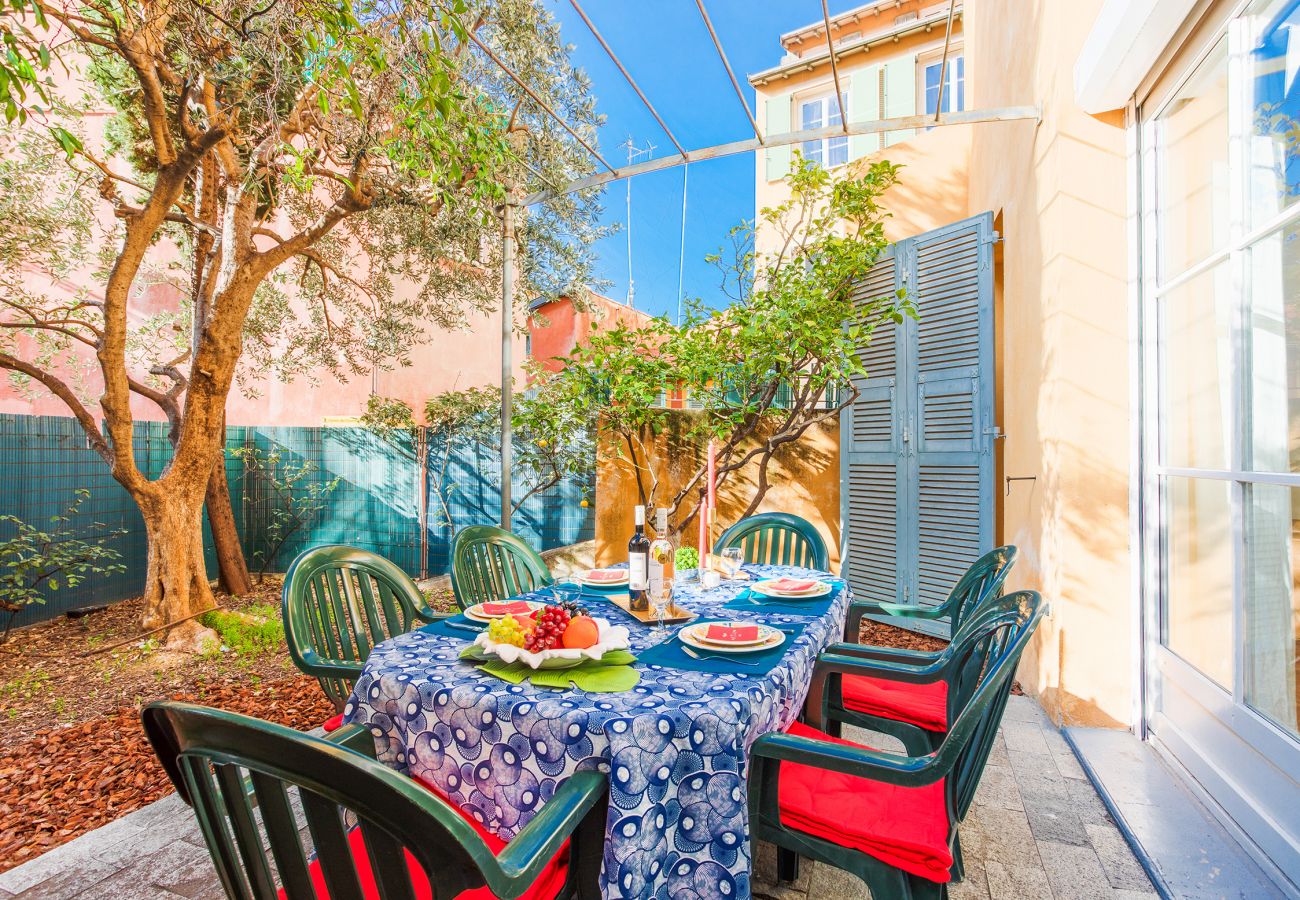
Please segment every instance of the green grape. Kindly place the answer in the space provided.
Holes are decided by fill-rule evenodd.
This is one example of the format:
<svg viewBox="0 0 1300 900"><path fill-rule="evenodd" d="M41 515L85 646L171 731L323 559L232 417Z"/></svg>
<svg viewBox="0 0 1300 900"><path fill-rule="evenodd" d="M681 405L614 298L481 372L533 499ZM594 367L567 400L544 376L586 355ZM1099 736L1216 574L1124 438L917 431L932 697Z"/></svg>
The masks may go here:
<svg viewBox="0 0 1300 900"><path fill-rule="evenodd" d="M517 620L511 616L495 619L489 624L488 635L493 641L520 646L524 645L526 637L524 630Z"/></svg>

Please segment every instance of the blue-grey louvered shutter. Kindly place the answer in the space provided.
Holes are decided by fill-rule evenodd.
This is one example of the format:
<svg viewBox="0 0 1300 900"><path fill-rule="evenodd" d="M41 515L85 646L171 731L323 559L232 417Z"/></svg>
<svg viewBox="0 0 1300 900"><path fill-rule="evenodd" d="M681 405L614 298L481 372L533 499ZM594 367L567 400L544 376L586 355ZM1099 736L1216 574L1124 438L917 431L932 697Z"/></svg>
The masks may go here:
<svg viewBox="0 0 1300 900"><path fill-rule="evenodd" d="M917 495L915 528L917 545L915 602L925 605L939 604L970 565L994 545L993 456L993 343L992 214L986 213L914 238L912 253L913 294L918 307L913 374L916 422L915 473Z"/></svg>
<svg viewBox="0 0 1300 900"><path fill-rule="evenodd" d="M854 380L859 394L843 418L841 444L843 573L861 599L897 603L902 597L899 562L895 551L899 536L899 507L906 475L900 450L901 395L898 378L901 328L890 324L878 327L857 353L869 376ZM898 289L898 262L892 249L875 266L855 292L855 304L860 305L877 298L892 295Z"/></svg>
<svg viewBox="0 0 1300 900"><path fill-rule="evenodd" d="M860 290L863 297L881 296L885 285L903 287L918 307L919 319L877 333L860 351L871 376L857 383L861 393L842 422L843 571L863 600L929 605L940 604L971 563L994 545L994 439L992 215L987 213L896 243L889 258L878 264ZM895 624L941 633L945 630L899 618Z"/></svg>

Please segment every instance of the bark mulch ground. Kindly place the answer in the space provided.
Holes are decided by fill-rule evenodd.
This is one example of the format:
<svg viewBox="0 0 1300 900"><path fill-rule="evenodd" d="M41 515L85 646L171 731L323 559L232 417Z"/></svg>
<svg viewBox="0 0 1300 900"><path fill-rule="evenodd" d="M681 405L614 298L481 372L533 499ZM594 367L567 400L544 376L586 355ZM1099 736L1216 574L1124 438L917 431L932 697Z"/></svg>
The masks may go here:
<svg viewBox="0 0 1300 900"><path fill-rule="evenodd" d="M204 655L172 654L159 650L155 642L137 640L109 652L92 653L140 634L141 603L129 600L77 620L61 618L18 631L0 649L0 871L4 871L166 795L171 789L139 726L139 708L154 699L175 698L250 714L302 730L316 727L335 712L315 680L296 674L281 640L260 631L224 633L228 649ZM219 597L222 607L278 622L279 581L268 578L252 595L243 598Z"/></svg>
<svg viewBox="0 0 1300 900"><path fill-rule="evenodd" d="M168 794L172 788L141 731L139 707L155 699L181 699L252 715L305 731L315 727L335 713L314 679L296 674L281 638L229 633L225 651L196 656L163 652L150 640L130 640L140 634L141 604L137 598L79 619L60 618L16 632L0 649L0 873ZM218 597L221 607L278 623L280 582L270 577L247 598ZM927 651L942 649L946 642L867 620L862 627L862 642ZM448 608L451 598L440 594L429 599L434 608Z"/></svg>

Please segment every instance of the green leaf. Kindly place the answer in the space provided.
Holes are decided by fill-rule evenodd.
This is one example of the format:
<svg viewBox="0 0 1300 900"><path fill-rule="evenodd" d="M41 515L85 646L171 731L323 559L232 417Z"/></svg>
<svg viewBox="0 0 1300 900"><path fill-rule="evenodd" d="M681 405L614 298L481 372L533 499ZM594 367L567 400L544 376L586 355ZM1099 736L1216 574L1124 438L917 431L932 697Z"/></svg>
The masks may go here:
<svg viewBox="0 0 1300 900"><path fill-rule="evenodd" d="M626 650L612 650L603 654L601 659L588 661L585 665L603 666L628 665L635 663L638 658Z"/></svg>
<svg viewBox="0 0 1300 900"><path fill-rule="evenodd" d="M483 663L480 667L482 671L513 684L519 684L529 677L531 670L526 666L520 663L507 663L498 658L492 658Z"/></svg>

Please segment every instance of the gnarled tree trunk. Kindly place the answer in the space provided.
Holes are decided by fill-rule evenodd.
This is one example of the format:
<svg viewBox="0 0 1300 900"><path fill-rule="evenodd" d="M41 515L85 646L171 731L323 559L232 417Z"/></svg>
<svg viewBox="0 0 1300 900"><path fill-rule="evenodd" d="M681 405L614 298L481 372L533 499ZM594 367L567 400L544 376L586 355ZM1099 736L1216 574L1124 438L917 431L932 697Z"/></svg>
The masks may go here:
<svg viewBox="0 0 1300 900"><path fill-rule="evenodd" d="M219 458L208 481L205 500L208 518L213 537L218 566L219 587L229 594L236 596L249 593L252 589L251 577L242 548L237 528L224 466L224 458Z"/></svg>
<svg viewBox="0 0 1300 900"><path fill-rule="evenodd" d="M166 631L167 646L172 649L200 650L205 639L213 637L213 633L192 616L215 607L215 599L208 580L204 559L202 533L203 498L207 486L205 480L190 484L169 483L161 489L151 489L136 496L146 529L148 552L144 597L145 615L143 626L149 630L179 623Z"/></svg>

